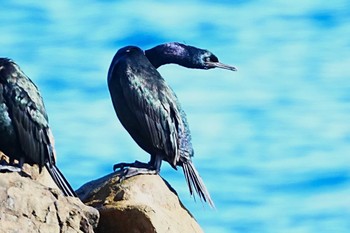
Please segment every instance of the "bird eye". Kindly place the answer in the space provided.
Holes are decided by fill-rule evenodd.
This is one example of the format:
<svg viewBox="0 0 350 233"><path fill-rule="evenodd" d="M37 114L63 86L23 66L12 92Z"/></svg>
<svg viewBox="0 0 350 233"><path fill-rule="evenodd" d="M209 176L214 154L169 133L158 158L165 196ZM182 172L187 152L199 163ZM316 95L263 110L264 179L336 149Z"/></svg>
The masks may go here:
<svg viewBox="0 0 350 233"><path fill-rule="evenodd" d="M204 62L218 62L218 59L215 55L211 54L209 55L204 57Z"/></svg>
<svg viewBox="0 0 350 233"><path fill-rule="evenodd" d="M215 55L211 55L209 58L211 62L218 62L218 59Z"/></svg>

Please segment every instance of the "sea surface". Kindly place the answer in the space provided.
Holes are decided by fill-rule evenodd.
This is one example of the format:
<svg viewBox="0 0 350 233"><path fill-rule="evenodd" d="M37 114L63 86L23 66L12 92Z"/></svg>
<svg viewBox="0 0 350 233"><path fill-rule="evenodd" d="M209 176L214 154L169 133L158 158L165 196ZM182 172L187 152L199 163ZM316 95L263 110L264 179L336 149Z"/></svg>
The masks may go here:
<svg viewBox="0 0 350 233"><path fill-rule="evenodd" d="M205 232L314 233L346 233L350 231L350 1L261 1L257 0L209 1L113 1L109 0L45 1L2 1L0 11L0 56L13 58L28 76L37 84L43 96L56 142L58 165L75 188L111 172L113 163L138 160L147 162L150 156L140 149L123 128L116 117L107 88L107 70L116 51L125 45L137 45L144 50L165 42L176 41L211 50L222 62L237 66L238 72L223 70L193 70L174 65L162 66L159 71L176 92L187 115L191 130L195 152L194 163L206 184L216 205L216 211L190 196L181 169L175 171L167 163L163 164L161 174L177 191L182 202L193 214Z"/></svg>

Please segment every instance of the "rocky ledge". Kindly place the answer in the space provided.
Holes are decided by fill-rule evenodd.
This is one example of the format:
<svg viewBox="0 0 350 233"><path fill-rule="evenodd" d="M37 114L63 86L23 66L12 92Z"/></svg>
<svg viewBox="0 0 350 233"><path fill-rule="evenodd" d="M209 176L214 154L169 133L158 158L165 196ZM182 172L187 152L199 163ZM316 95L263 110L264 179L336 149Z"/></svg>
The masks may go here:
<svg viewBox="0 0 350 233"><path fill-rule="evenodd" d="M187 209L183 206L176 193L167 182L157 175L140 175L121 181L121 172L115 172L86 184L77 190L78 198L64 196L57 187L45 168L40 174L38 167L25 164L21 173L0 173L0 233L30 233L35 232L48 233L67 233L84 232L89 233L93 232L102 233L118 232L129 233L156 233L171 232L194 233L203 232L199 225Z"/></svg>
<svg viewBox="0 0 350 233"><path fill-rule="evenodd" d="M171 188L169 184L158 175L140 175L121 181L121 173L116 172L86 184L77 190L77 194L85 204L92 206L99 210L100 214L100 221L95 232L102 233L122 232L127 233L161 233L165 232L170 233L174 232L191 233L203 232L199 225L187 209L181 203L175 191Z"/></svg>
<svg viewBox="0 0 350 233"><path fill-rule="evenodd" d="M32 166L25 165L26 175L17 173L0 173L0 233L20 233L24 232L29 233L36 232L45 233L80 232L91 233L97 225L99 217L99 212L95 209L85 205L77 198L64 196L49 178L50 176L45 169L39 174L37 166Z"/></svg>

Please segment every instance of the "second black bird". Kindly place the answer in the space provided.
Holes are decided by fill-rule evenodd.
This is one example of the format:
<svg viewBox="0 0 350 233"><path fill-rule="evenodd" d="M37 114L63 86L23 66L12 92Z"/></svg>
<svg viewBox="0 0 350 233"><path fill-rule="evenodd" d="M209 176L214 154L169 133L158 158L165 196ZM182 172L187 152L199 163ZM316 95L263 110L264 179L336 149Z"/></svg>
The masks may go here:
<svg viewBox="0 0 350 233"><path fill-rule="evenodd" d="M10 159L10 165L0 165L0 170L21 171L24 162L31 164L38 164L40 171L44 165L55 182L65 195L70 196L76 196L74 191L61 172L56 166L55 152L53 135L48 124L48 119L42 98L36 86L24 73L16 63L9 59L5 58L0 58L0 150L4 152ZM19 160L19 166L14 166L14 160Z"/></svg>

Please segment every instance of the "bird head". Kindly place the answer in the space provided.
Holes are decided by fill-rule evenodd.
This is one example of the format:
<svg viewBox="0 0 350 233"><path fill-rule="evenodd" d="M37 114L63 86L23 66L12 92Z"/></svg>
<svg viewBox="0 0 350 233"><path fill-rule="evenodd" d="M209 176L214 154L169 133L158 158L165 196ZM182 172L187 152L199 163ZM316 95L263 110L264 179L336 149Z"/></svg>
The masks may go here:
<svg viewBox="0 0 350 233"><path fill-rule="evenodd" d="M202 49L192 46L176 42L169 42L171 43L162 44L150 49L145 51L145 55L156 69L162 65L173 63L189 68L198 69L205 69L220 68L234 71L238 70L233 66L227 65L220 62L216 56L208 50Z"/></svg>
<svg viewBox="0 0 350 233"><path fill-rule="evenodd" d="M229 65L224 64L220 62L219 61L217 57L214 54L207 50L196 50L199 52L198 57L199 58L198 60L200 63L201 68L208 69L216 68L220 68L229 70L233 71L237 71L236 67Z"/></svg>
<svg viewBox="0 0 350 233"><path fill-rule="evenodd" d="M228 65L221 63L217 57L211 52L207 50L188 45L176 42L172 42L158 46L148 51L156 50L159 52L155 55L163 58L168 61L162 63L175 63L188 68L201 69L207 69L218 68L225 69L233 71L238 71L234 66ZM146 51L146 57L147 53L151 53Z"/></svg>

